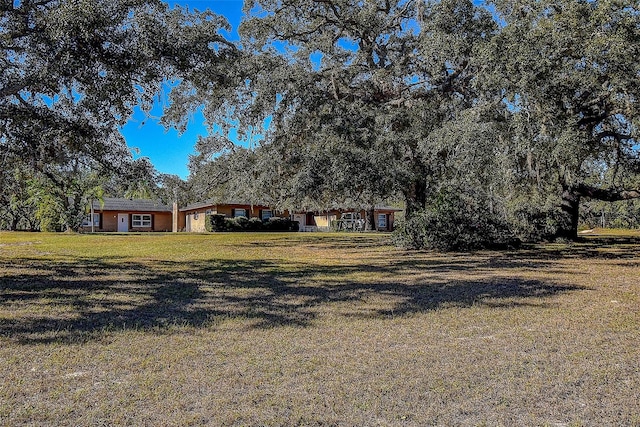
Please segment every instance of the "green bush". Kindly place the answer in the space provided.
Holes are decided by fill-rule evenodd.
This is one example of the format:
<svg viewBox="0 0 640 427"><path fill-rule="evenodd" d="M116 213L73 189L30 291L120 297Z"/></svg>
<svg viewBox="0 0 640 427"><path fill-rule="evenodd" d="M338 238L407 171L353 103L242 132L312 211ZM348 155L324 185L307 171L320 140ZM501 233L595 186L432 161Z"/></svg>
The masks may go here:
<svg viewBox="0 0 640 427"><path fill-rule="evenodd" d="M243 216L232 218L231 221L233 224L234 231L248 231L249 224L249 220L248 218Z"/></svg>
<svg viewBox="0 0 640 427"><path fill-rule="evenodd" d="M208 215L205 222L206 230L210 232L247 232L270 231L298 231L299 227L298 222L285 218L273 217L263 221L258 218L249 218L243 217L229 218L222 214Z"/></svg>
<svg viewBox="0 0 640 427"><path fill-rule="evenodd" d="M211 215L207 215L205 221L205 229L209 232L217 232L226 231L226 218L224 214L213 214Z"/></svg>
<svg viewBox="0 0 640 427"><path fill-rule="evenodd" d="M533 193L525 197L520 197L512 200L506 205L507 219L511 228L516 235L526 241L531 241L536 242L549 240L553 240L562 224L562 214L560 210L560 199L552 197L544 198L537 194Z"/></svg>
<svg viewBox="0 0 640 427"><path fill-rule="evenodd" d="M512 211L512 223L518 235L522 236L525 240L537 242L544 241L553 240L560 226L561 217L560 213L553 210L546 210L526 204Z"/></svg>
<svg viewBox="0 0 640 427"><path fill-rule="evenodd" d="M297 221L293 221L289 218L272 217L264 222L264 231L290 231L292 232L299 231L299 224Z"/></svg>
<svg viewBox="0 0 640 427"><path fill-rule="evenodd" d="M244 227L245 227L246 231L262 231L263 227L263 222L261 219L257 218L250 218L247 222Z"/></svg>
<svg viewBox="0 0 640 427"><path fill-rule="evenodd" d="M479 249L494 249L518 246L519 242L510 231L506 223L483 207L483 203L461 192L453 190L440 192L425 209L414 213L398 224L394 236L395 243L403 247L417 249L431 249L443 251L461 251Z"/></svg>

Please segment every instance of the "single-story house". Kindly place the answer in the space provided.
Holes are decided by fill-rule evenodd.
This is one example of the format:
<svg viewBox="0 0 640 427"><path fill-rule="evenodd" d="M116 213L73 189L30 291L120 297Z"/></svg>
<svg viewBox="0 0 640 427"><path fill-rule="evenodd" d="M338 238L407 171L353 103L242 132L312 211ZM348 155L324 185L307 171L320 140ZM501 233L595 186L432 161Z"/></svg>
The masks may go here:
<svg viewBox="0 0 640 427"><path fill-rule="evenodd" d="M95 231L109 232L164 231L172 231L173 211L171 207L160 202L152 200L117 198L105 198L101 200L92 201L93 219L90 212L82 225L84 230L91 230L91 221Z"/></svg>
<svg viewBox="0 0 640 427"><path fill-rule="evenodd" d="M265 204L254 204L243 202L217 203L211 200L197 203L192 203L180 209L176 203L171 206L152 200L116 198L105 198L101 201L97 200L92 201L93 217L89 213L82 227L86 231L91 230L91 220L95 231L107 232L166 231L206 232L205 223L207 215L222 214L228 217L239 217L267 219L274 217L290 218L299 223L301 231L330 231L333 227L346 230L363 230L367 211L360 209L341 209L335 208L324 211L278 211ZM402 209L377 205L374 209L375 223L373 229L380 231L392 231L394 227L394 215Z"/></svg>

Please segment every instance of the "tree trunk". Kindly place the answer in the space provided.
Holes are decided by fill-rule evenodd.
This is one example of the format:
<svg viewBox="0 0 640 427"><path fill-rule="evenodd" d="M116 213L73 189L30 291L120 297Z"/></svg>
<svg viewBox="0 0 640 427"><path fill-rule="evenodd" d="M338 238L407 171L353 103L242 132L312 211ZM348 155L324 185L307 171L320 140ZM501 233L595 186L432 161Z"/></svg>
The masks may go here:
<svg viewBox="0 0 640 427"><path fill-rule="evenodd" d="M65 218L66 216L65 224L67 231L78 232L80 229L82 223L84 207L81 203L82 199L83 198L77 194L72 197L66 197L64 201L65 211Z"/></svg>
<svg viewBox="0 0 640 427"><path fill-rule="evenodd" d="M365 231L374 231L375 229L375 217L374 213L375 209L374 206L369 207L371 208L366 209L365 216L366 214L365 223Z"/></svg>
<svg viewBox="0 0 640 427"><path fill-rule="evenodd" d="M405 191L406 215L407 219L413 215L412 214L425 208L426 202L427 185L425 181L421 179L414 181L407 192Z"/></svg>
<svg viewBox="0 0 640 427"><path fill-rule="evenodd" d="M555 238L562 238L572 240L576 240L578 235L579 209L581 195L569 187L563 191L561 205L561 216Z"/></svg>

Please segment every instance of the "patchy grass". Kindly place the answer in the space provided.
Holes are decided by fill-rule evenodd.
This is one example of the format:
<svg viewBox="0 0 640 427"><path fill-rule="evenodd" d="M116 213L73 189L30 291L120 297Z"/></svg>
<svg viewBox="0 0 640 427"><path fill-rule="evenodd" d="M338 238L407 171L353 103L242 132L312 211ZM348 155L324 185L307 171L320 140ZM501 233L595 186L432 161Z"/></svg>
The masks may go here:
<svg viewBox="0 0 640 427"><path fill-rule="evenodd" d="M546 425L551 426L640 425L640 292L638 287L640 239L633 236L588 237L581 244L533 246L516 252L483 252L464 254L404 252L391 247L383 234L190 234L91 235L0 233L0 425L375 425L388 426L457 425Z"/></svg>
<svg viewBox="0 0 640 427"><path fill-rule="evenodd" d="M605 238L615 238L619 240L624 239L635 239L640 238L640 229L631 230L625 229L594 228L592 229L586 229L579 232L580 237L588 238L592 237Z"/></svg>

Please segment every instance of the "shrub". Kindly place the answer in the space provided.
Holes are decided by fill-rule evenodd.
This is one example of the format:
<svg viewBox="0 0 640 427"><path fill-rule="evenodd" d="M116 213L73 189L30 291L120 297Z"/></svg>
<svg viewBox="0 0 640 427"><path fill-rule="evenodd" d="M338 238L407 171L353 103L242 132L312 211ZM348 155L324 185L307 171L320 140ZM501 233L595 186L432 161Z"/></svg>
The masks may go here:
<svg viewBox="0 0 640 427"><path fill-rule="evenodd" d="M263 227L263 222L261 219L257 218L250 218L244 226L246 230L247 231L251 231L255 232L256 231L262 231L264 226Z"/></svg>
<svg viewBox="0 0 640 427"><path fill-rule="evenodd" d="M217 232L226 231L226 218L224 214L213 214L207 216L205 220L205 229L209 232Z"/></svg>
<svg viewBox="0 0 640 427"><path fill-rule="evenodd" d="M491 213L485 208L481 202L458 191L450 190L444 190L439 193L425 209L414 213L399 224L394 235L394 240L399 246L417 249L433 249L443 251L459 251L489 248L501 248L518 246L519 242L510 231L506 223Z"/></svg>
<svg viewBox="0 0 640 427"><path fill-rule="evenodd" d="M506 206L507 215L507 219L513 232L519 237L527 241L532 241L536 242L548 240L553 240L562 224L563 217L560 208L560 200L556 197L543 197L535 193L526 196L515 198L509 201Z"/></svg>
<svg viewBox="0 0 640 427"><path fill-rule="evenodd" d="M244 217L228 218L221 214L208 215L205 222L205 229L210 232L241 232L245 231L249 232L268 231L298 231L299 227L298 222L285 218L273 217L263 221L258 218L249 218Z"/></svg>
<svg viewBox="0 0 640 427"><path fill-rule="evenodd" d="M272 217L264 222L264 227L265 231L289 231L294 232L299 230L299 224L297 221L293 221L289 218Z"/></svg>
<svg viewBox="0 0 640 427"><path fill-rule="evenodd" d="M249 223L249 219L248 218L243 216L239 216L234 218L230 220L234 229L234 231L247 231Z"/></svg>
<svg viewBox="0 0 640 427"><path fill-rule="evenodd" d="M518 235L523 237L525 240L537 242L544 241L553 240L556 235L560 225L561 217L560 213L550 209L546 210L529 204L524 204L512 211L511 222Z"/></svg>

